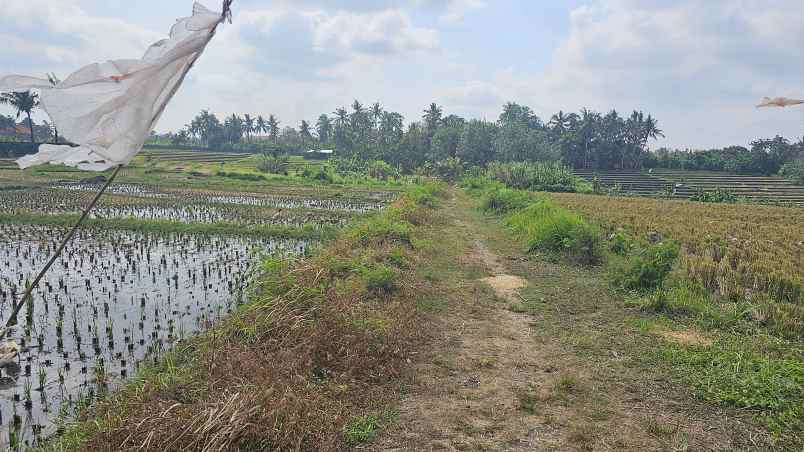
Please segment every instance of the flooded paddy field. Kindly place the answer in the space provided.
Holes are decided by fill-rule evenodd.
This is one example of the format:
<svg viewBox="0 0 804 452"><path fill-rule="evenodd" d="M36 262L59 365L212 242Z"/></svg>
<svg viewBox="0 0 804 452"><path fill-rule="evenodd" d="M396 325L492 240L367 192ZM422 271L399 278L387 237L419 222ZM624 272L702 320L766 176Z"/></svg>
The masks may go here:
<svg viewBox="0 0 804 452"><path fill-rule="evenodd" d="M393 194L387 194L383 192L368 192L359 197L340 196L331 198L311 196L285 195L279 195L260 193L236 193L225 191L217 191L161 188L154 186L131 184L113 184L107 189L110 194L125 194L144 197L165 197L170 196L188 202L195 202L217 204L229 204L293 209L294 208L321 209L357 212L363 213L381 208L393 199ZM101 188L101 184L90 184L74 183L54 185L58 189L76 191L96 192Z"/></svg>
<svg viewBox="0 0 804 452"><path fill-rule="evenodd" d="M27 303L20 312L18 325L6 335L19 346L19 358L0 370L0 422L9 428L0 430L0 442L8 444L10 434L31 442L56 430L53 420L64 411L68 412L83 399L112 388L136 372L144 359L153 359L176 342L208 327L245 300L243 293L250 264L258 254L299 255L310 245L306 241L172 234L147 234L125 231L95 231L80 231L35 291L32 303ZM0 318L5 322L10 314L14 300L50 256L64 231L36 226L0 225Z"/></svg>
<svg viewBox="0 0 804 452"><path fill-rule="evenodd" d="M314 241L261 236L194 234L183 232L145 232L126 229L125 225L111 229L89 225L80 230L34 292L33 302L21 307L17 325L7 332L5 339L18 345L18 356L4 362L0 355L0 447L22 444L33 445L59 429L60 420L69 420L84 402L116 387L181 340L206 329L237 306L248 301L245 292L251 267L265 254L304 255ZM338 227L390 203L397 193L368 190L322 189L302 186L241 192L147 184L112 184L91 215L91 219L131 219L189 224L278 225L305 227ZM101 185L50 180L46 183L26 181L16 183L0 182L0 320L6 323L14 303L54 251L67 230L63 227L28 224L36 219L15 220L16 213L37 216L78 215L88 204Z"/></svg>
<svg viewBox="0 0 804 452"><path fill-rule="evenodd" d="M291 226L318 225L329 225L342 226L361 211L330 209L266 207L254 205L220 202L212 202L169 195L154 198L131 195L110 194L103 197L90 215L93 219L112 219L133 218L142 220L169 221L188 224L192 223L209 224L221 222L255 225L274 224ZM0 212L10 212L22 211L40 214L79 214L89 203L94 193L86 191L74 191L47 188L43 189L24 189L0 191ZM237 193L228 196L237 198Z"/></svg>

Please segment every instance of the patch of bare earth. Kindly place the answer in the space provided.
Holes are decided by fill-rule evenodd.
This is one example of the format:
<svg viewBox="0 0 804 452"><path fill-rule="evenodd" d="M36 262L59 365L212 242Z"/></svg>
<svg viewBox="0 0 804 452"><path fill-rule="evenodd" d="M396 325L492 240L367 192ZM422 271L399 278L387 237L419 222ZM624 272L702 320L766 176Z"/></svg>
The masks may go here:
<svg viewBox="0 0 804 452"><path fill-rule="evenodd" d="M461 267L484 266L487 277L448 282L453 286L443 291L449 301L434 335L433 346L421 352L411 367L396 418L367 449L382 451L485 450L713 450L751 448L742 438L754 434L748 426L727 419L723 413L693 402L688 392L680 391L660 375L630 366L625 342L638 339L621 339L620 326L611 326L598 311L587 312L575 305L563 306L560 297L588 298L597 307L597 300L580 289L573 289L572 276L552 264L506 258L505 264L479 237L477 224L466 224L459 219L447 233L464 234L472 239L463 241L467 249L457 251L456 261ZM527 310L521 291L530 297L541 280L549 287L541 299L560 310L560 322L546 314ZM527 279L509 273L527 275Z"/></svg>
<svg viewBox="0 0 804 452"><path fill-rule="evenodd" d="M713 341L705 336L700 332L693 330L682 330L680 331L661 331L659 334L664 338L669 341L684 345L703 346L708 347L712 345Z"/></svg>

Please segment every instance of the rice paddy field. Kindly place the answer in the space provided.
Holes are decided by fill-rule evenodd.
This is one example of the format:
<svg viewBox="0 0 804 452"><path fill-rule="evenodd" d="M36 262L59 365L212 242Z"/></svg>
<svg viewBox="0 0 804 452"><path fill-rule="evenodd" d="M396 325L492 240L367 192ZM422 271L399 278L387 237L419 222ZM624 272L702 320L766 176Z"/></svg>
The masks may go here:
<svg viewBox="0 0 804 452"><path fill-rule="evenodd" d="M148 154L122 173L118 182L112 184L84 226L34 292L33 300L20 310L19 323L6 334L21 347L18 358L0 370L0 445L36 445L40 439L59 430L60 419L68 419L86 402L123 384L147 360L158 360L163 352L200 331L206 330L240 303L248 303L246 288L251 270L265 256L293 256L305 254L332 231L368 213L381 209L397 197L398 189L391 187L346 187L317 185L292 177L235 182L219 176L219 155L209 161L206 155L193 160L192 170L172 166L174 161L186 165L187 156L179 155L157 165L142 165ZM58 167L45 167L22 172L0 161L0 319L5 325L16 299L54 251L62 237L103 183L96 175ZM238 171L253 172L254 168L242 163Z"/></svg>
<svg viewBox="0 0 804 452"><path fill-rule="evenodd" d="M654 241L668 238L681 244L681 252L676 271L683 277L697 282L724 300L748 300L757 304L747 316L769 326L782 336L800 340L804 334L804 211L800 208L742 204L717 204L670 200L570 194L550 194L552 198L568 209L581 213L592 221L605 227L611 235L622 229L642 239Z"/></svg>
<svg viewBox="0 0 804 452"><path fill-rule="evenodd" d="M804 187L777 176L751 176L731 174L720 172L671 170L659 169L650 174L646 171L595 171L577 170L575 174L591 182L596 179L604 186L613 191L624 195L688 199L700 191L707 192L725 190L742 199L758 202L786 204L797 206L804 206Z"/></svg>

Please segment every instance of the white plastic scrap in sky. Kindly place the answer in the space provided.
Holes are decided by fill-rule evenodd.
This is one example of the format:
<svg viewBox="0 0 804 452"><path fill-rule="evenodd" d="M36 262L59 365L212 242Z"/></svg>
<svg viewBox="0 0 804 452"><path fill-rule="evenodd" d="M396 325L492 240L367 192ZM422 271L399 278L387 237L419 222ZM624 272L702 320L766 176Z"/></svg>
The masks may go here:
<svg viewBox="0 0 804 452"><path fill-rule="evenodd" d="M101 171L115 166L129 163L141 149L150 132L156 125L166 106L180 86L189 70L211 40L219 24L231 18L226 1L223 14L214 12L197 3L194 4L192 16L179 19L171 29L169 38L158 41L149 48L141 60L124 59L91 64L80 69L55 86L47 79L13 75L0 78L0 92L40 90L41 105L63 137L77 146L42 144L37 154L23 157L17 163L23 168L46 163L59 163L86 170Z"/></svg>
<svg viewBox="0 0 804 452"><path fill-rule="evenodd" d="M761 103L757 105L757 108L768 107L784 107L802 104L804 104L804 100L793 99L784 97L778 97L774 98L764 97Z"/></svg>

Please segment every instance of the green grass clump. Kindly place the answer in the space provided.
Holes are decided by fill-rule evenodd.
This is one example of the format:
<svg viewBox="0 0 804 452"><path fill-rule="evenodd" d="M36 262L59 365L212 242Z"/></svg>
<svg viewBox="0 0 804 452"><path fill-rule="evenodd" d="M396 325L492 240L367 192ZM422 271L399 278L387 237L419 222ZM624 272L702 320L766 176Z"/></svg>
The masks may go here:
<svg viewBox="0 0 804 452"><path fill-rule="evenodd" d="M393 289L395 283L399 276L398 272L392 268L382 264L376 264L362 269L361 274L365 282L367 288L370 290L389 292Z"/></svg>
<svg viewBox="0 0 804 452"><path fill-rule="evenodd" d="M481 206L484 211L496 214L506 214L514 211L523 209L534 201L534 196L526 192L504 188L500 188L489 191L483 198Z"/></svg>
<svg viewBox="0 0 804 452"><path fill-rule="evenodd" d="M601 237L599 229L586 222L578 215L558 207L550 201L539 201L510 215L506 220L507 224L526 238L529 251L563 252L579 263L590 265L599 262L601 258Z"/></svg>
<svg viewBox="0 0 804 452"><path fill-rule="evenodd" d="M662 352L660 358L673 364L704 399L757 413L775 434L784 436L804 431L804 363L800 350L788 343L780 342L775 350L757 350L757 339L734 335L728 335L710 347L685 346L678 344L668 345Z"/></svg>
<svg viewBox="0 0 804 452"><path fill-rule="evenodd" d="M715 305L704 290L689 282L683 281L668 288L660 288L641 298L638 302L644 311L664 314L670 317L689 317L698 318L707 322L712 326L721 323L721 316Z"/></svg>
<svg viewBox="0 0 804 452"><path fill-rule="evenodd" d="M344 428L343 434L347 442L351 444L360 444L368 442L375 437L380 427L380 422L378 416L368 415L354 417Z"/></svg>
<svg viewBox="0 0 804 452"><path fill-rule="evenodd" d="M371 243L387 243L410 244L413 226L410 222L392 217L392 215L384 215L374 214L358 223L348 231L349 235L354 238L363 245Z"/></svg>
<svg viewBox="0 0 804 452"><path fill-rule="evenodd" d="M502 183L512 188L554 192L575 192L579 190L578 183L580 179L576 177L571 169L558 162L491 162L487 168L487 176L491 179Z"/></svg>
<svg viewBox="0 0 804 452"><path fill-rule="evenodd" d="M258 174L250 173L228 172L223 171L219 171L215 174L218 176L237 180L254 182L267 180L264 176Z"/></svg>
<svg viewBox="0 0 804 452"><path fill-rule="evenodd" d="M660 287L671 270L679 254L679 246L673 241L663 241L640 249L613 264L611 271L613 285L626 290L648 291Z"/></svg>

